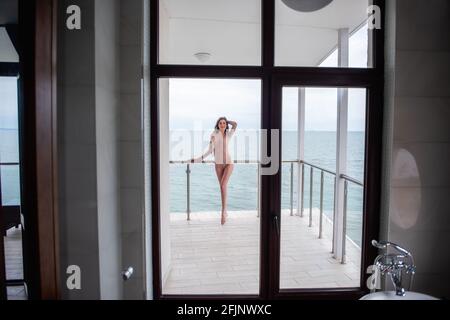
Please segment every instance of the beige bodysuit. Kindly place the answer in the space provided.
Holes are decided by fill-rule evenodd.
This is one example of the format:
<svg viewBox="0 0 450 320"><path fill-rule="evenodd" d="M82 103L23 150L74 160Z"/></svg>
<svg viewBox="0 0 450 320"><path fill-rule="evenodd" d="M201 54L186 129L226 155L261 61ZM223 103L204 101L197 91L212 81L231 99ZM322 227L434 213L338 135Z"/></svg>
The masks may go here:
<svg viewBox="0 0 450 320"><path fill-rule="evenodd" d="M228 149L231 139L235 133L235 129L231 129L226 131L225 137L220 131L214 131L211 135L210 148L209 146L208 154L213 153L215 158L214 162L217 164L223 164L221 165L230 164L234 164Z"/></svg>

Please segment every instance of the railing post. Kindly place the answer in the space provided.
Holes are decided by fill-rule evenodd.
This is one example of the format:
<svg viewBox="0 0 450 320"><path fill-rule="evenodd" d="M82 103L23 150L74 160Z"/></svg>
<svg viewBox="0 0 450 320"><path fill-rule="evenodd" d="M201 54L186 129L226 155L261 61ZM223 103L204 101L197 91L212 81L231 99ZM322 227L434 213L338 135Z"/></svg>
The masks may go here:
<svg viewBox="0 0 450 320"><path fill-rule="evenodd" d="M304 213L304 180L305 164L303 163L301 163L302 176L301 183L301 196L300 217L302 217L303 219Z"/></svg>
<svg viewBox="0 0 450 320"><path fill-rule="evenodd" d="M313 177L314 169L315 168L311 167L310 172L310 204L309 221L309 227L312 227L312 218L313 194Z"/></svg>
<svg viewBox="0 0 450 320"><path fill-rule="evenodd" d="M188 221L192 220L190 218L191 211L190 204L190 175L191 173L190 164L187 164L187 168L186 172L187 176L187 221Z"/></svg>
<svg viewBox="0 0 450 320"><path fill-rule="evenodd" d="M293 210L293 186L294 168L294 163L291 163L290 174L290 215L292 216L294 215Z"/></svg>
<svg viewBox="0 0 450 320"><path fill-rule="evenodd" d="M332 230L332 248L331 253L334 254L335 252L335 245L334 247L335 241L335 231L334 224L336 220L336 209L335 204L336 202L334 198L333 201L333 213ZM335 198L336 195L336 182L337 184L336 175L334 178L334 190L333 194Z"/></svg>
<svg viewBox="0 0 450 320"><path fill-rule="evenodd" d="M344 264L346 263L346 239L347 219L347 213L348 193L348 182L349 181L345 180L344 185L344 200L343 207L344 205L343 212L343 226L342 245L342 256L341 263Z"/></svg>
<svg viewBox="0 0 450 320"><path fill-rule="evenodd" d="M320 193L320 212L319 231L319 239L322 239L323 235L323 204L324 186L324 171L321 171Z"/></svg>
<svg viewBox="0 0 450 320"><path fill-rule="evenodd" d="M261 174L260 165L261 164L257 163L257 197L257 218L261 217L260 216L260 184Z"/></svg>

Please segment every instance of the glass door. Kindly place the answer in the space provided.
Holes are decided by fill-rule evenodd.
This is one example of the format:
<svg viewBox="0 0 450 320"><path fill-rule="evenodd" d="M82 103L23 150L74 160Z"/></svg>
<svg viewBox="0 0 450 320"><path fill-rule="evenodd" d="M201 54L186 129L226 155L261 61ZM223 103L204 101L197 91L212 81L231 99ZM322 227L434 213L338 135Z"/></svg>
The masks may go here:
<svg viewBox="0 0 450 320"><path fill-rule="evenodd" d="M0 208L1 212L0 223L0 237L4 243L0 251L4 251L5 266L6 276L6 283L8 287L8 299L26 299L25 290L23 286L24 282L23 256L22 243L23 234L26 230L22 215L21 206L21 176L20 171L21 167L20 160L19 132L18 79L15 75L14 76L0 77L0 93L4 99L0 109L2 116L0 120Z"/></svg>
<svg viewBox="0 0 450 320"><path fill-rule="evenodd" d="M248 79L160 78L159 83L159 178L161 274L162 294L166 296L181 295L258 295L260 290L260 201L259 162L261 115L261 81Z"/></svg>
<svg viewBox="0 0 450 320"><path fill-rule="evenodd" d="M245 1L216 0L212 1L191 1L188 7L183 1L160 0L151 2L153 27L150 42L159 44L151 50L152 91L158 93L153 95L151 103L152 151L152 179L153 239L154 293L156 298L194 296L258 296L263 288L262 245L265 210L260 200L264 184L260 179L261 130L266 115L262 110L268 106L264 99L263 81L260 70L263 64L262 45L263 32L262 15L263 2L259 0Z"/></svg>
<svg viewBox="0 0 450 320"><path fill-rule="evenodd" d="M194 1L190 8L178 1L161 0L151 2L151 25L150 42L158 45L150 48L151 94L152 210L154 296L159 299L197 295L257 295L268 298L314 291L362 294L363 269L374 253L365 241L377 231L380 159L374 155L380 150L380 105L383 65L378 52L382 32L375 31L374 16L369 14L381 1L333 1L319 5L294 5L288 1L274 0L248 2L217 0L208 2ZM241 164L239 155L226 190L228 194L229 220L222 224L223 192L213 158L207 158L215 147L211 124L229 114L239 123L236 138L241 128L262 128L258 166L252 168L251 163ZM260 218L248 229L235 219L244 210ZM250 110L262 123L243 121ZM239 84L214 88L222 79ZM260 93L248 90L254 83L259 81ZM226 233L237 226L236 233ZM247 189L243 181L251 182Z"/></svg>
<svg viewBox="0 0 450 320"><path fill-rule="evenodd" d="M276 276L274 288L276 294L301 293L309 292L358 291L363 289L364 273L363 241L368 241L363 235L366 215L365 208L366 155L367 127L366 119L368 90L366 88L322 86L306 86L287 84L279 84L275 90L276 99L280 106L278 116L274 121L280 123L280 171L274 178L277 195L274 206L277 232L275 238L278 245L274 259L276 263Z"/></svg>

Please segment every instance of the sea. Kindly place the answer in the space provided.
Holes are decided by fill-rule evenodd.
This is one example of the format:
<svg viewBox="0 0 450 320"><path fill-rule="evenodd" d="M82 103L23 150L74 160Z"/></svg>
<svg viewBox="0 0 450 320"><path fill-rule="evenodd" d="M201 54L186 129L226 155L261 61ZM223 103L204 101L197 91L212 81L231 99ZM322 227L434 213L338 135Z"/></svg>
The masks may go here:
<svg viewBox="0 0 450 320"><path fill-rule="evenodd" d="M2 204L6 206L20 205L20 172L18 164L17 166L0 166L1 182L1 188ZM18 129L0 129L0 163L19 163L19 150Z"/></svg>
<svg viewBox="0 0 450 320"><path fill-rule="evenodd" d="M220 212L221 204L219 187L213 164L196 164L191 166L190 183L190 204L191 212ZM228 211L243 211L257 210L258 189L257 170L257 164L236 164L228 186ZM305 136L305 161L334 172L336 164L336 132L306 131ZM171 213L186 214L187 204L187 177L185 164L171 164L170 169L169 199ZM349 237L357 244L361 243L363 199L363 188L349 183L348 200L347 229ZM348 175L363 182L364 168L365 132L349 132L347 160ZM2 201L3 205L20 205L19 166L1 166L1 179ZM0 162L19 162L18 134L17 129L0 129ZM282 161L295 161L297 157L297 133L293 131L284 131L282 143ZM281 168L282 180L282 209L290 209L291 179L291 163L283 163ZM325 214L332 220L334 193L334 176L325 173L324 180L324 199L323 206ZM313 174L313 208L320 208L320 172L315 170ZM304 209L308 211L310 200L310 172L309 167L305 167ZM294 164L293 177L293 206L295 213L298 207L298 166ZM236 153L232 156L236 159L246 159L243 154Z"/></svg>

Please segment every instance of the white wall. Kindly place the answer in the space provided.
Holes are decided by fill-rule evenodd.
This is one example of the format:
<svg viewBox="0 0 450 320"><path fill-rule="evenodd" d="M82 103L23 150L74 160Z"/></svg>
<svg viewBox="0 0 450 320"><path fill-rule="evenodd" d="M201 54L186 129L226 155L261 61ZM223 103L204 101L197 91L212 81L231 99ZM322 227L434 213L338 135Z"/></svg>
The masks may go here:
<svg viewBox="0 0 450 320"><path fill-rule="evenodd" d="M159 82L159 112L160 134L160 200L160 224L161 230L160 234L161 240L161 274L163 286L170 273L171 265L171 252L170 229L170 212L169 199L170 189L169 174L170 170L169 161L170 150L169 129L169 108L170 104L169 99L169 79L161 79Z"/></svg>
<svg viewBox="0 0 450 320"><path fill-rule="evenodd" d="M119 185L119 60L119 0L95 0L95 55L96 135L97 167L98 244L99 250L99 256L100 298L109 300L122 298L122 280L120 276L121 269L120 208Z"/></svg>
<svg viewBox="0 0 450 320"><path fill-rule="evenodd" d="M62 297L66 299L143 299L145 290L143 217L144 213L144 167L141 95L142 57L142 0L89 0L63 1L59 5L61 17L66 16L65 9L72 4L80 5L82 15L82 29L69 31L65 27L65 20L61 18L58 37L58 94L59 182L61 270ZM82 274L81 290L66 290L65 283L67 276L65 270L70 265L80 265ZM134 274L129 281L123 282L120 272L130 266L134 267Z"/></svg>
<svg viewBox="0 0 450 320"><path fill-rule="evenodd" d="M94 2L87 0L75 2L83 11L83 28L77 32L67 31L64 19L59 20L58 50L58 164L60 243L62 298L67 299L98 299L100 294L97 200L97 162L96 139L95 78L95 53ZM78 265L81 269L81 290L67 290L65 283L67 277L66 270L69 265ZM64 0L59 3L59 16L65 16L65 8L74 2Z"/></svg>
<svg viewBox="0 0 450 320"><path fill-rule="evenodd" d="M450 2L446 0L397 0L388 2L388 18L386 56L386 88L385 97L386 117L385 136L386 156L384 203L381 237L404 246L412 251L416 261L417 269L413 289L439 297L450 298L450 252L447 247L450 239L450 156Z"/></svg>
<svg viewBox="0 0 450 320"><path fill-rule="evenodd" d="M120 41L120 52L121 56L120 69L121 88L120 93L121 104L120 109L120 146L121 154L120 161L121 175L120 182L122 229L122 269L133 267L134 271L132 278L124 283L124 299L143 299L145 289L144 232L143 217L145 213L144 168L144 148L142 120L142 100L141 83L143 54L142 37L142 0L120 0L120 28L121 32Z"/></svg>
<svg viewBox="0 0 450 320"><path fill-rule="evenodd" d="M145 227L144 231L145 235L145 251L146 273L145 272L146 299L153 299L153 268L152 245L152 225L151 212L152 208L151 187L151 166L150 125L150 51L150 4L148 0L143 0L143 25L142 39L143 49L143 98L143 131L144 168L144 200Z"/></svg>

